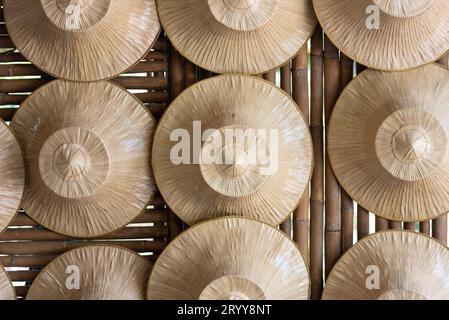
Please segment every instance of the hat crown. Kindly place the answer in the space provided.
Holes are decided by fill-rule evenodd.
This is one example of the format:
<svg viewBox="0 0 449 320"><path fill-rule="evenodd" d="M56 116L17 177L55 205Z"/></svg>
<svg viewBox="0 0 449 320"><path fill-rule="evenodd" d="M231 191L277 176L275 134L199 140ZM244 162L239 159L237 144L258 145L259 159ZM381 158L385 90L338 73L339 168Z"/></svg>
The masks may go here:
<svg viewBox="0 0 449 320"><path fill-rule="evenodd" d="M68 31L85 30L97 24L102 21L109 11L112 0L40 0L45 14L50 21L56 26L61 29Z"/></svg>
<svg viewBox="0 0 449 320"><path fill-rule="evenodd" d="M373 0L375 4L379 7L380 10L389 15L397 17L411 17L416 16L422 13L428 9L434 4L434 0Z"/></svg>
<svg viewBox="0 0 449 320"><path fill-rule="evenodd" d="M422 294L417 292L404 289L391 289L386 291L379 296L377 300L427 300L427 298L423 295Z"/></svg>
<svg viewBox="0 0 449 320"><path fill-rule="evenodd" d="M270 21L277 8L279 0L208 0L208 4L210 11L216 20L227 27L239 31L250 31L255 30L263 26Z"/></svg>
<svg viewBox="0 0 449 320"><path fill-rule="evenodd" d="M217 278L205 287L199 297L200 300L265 300L266 298L264 291L260 287L260 286L246 277L238 275L230 275Z"/></svg>

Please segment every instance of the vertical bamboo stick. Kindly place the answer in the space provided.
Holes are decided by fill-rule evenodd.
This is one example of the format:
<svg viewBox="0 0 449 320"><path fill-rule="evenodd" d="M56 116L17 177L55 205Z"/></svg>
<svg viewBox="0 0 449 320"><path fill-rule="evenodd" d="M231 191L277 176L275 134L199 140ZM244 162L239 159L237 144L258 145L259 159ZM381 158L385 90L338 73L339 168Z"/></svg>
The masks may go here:
<svg viewBox="0 0 449 320"><path fill-rule="evenodd" d="M335 176L330 164L328 153L326 151L325 172L325 264L325 268L326 278L337 261L341 254L341 217L340 204L341 196L340 187ZM326 134L328 131L329 120L339 94L340 86L340 70L339 51L325 35L324 46L324 87Z"/></svg>
<svg viewBox="0 0 449 320"><path fill-rule="evenodd" d="M401 230L402 229L402 225L401 222L397 221L389 221L389 229L397 230Z"/></svg>
<svg viewBox="0 0 449 320"><path fill-rule="evenodd" d="M187 88L195 83L197 79L196 78L196 66L192 63L186 59L184 59L184 88Z"/></svg>
<svg viewBox="0 0 449 320"><path fill-rule="evenodd" d="M361 206L357 204L357 236L358 240L360 240L369 235L369 231L370 227L369 222L369 211L368 211Z"/></svg>
<svg viewBox="0 0 449 320"><path fill-rule="evenodd" d="M324 204L324 149L323 132L324 130L323 123L323 36L322 29L318 26L312 37L311 44L311 122L310 126L314 148L314 169L311 181L310 237L310 263L311 285L311 299L317 300L320 299L323 286L323 251L324 241L323 236L324 218L323 214Z"/></svg>
<svg viewBox="0 0 449 320"><path fill-rule="evenodd" d="M364 208L358 204L357 205L357 239L359 240L369 235L370 231L369 215L369 211ZM367 69L366 66L356 63L356 68L357 74L363 73L362 72Z"/></svg>
<svg viewBox="0 0 449 320"><path fill-rule="evenodd" d="M287 94L291 96L292 94L292 79L291 66L291 62L289 61L288 63L281 67L280 74L281 72L281 89L283 89ZM280 229L283 231L290 237L292 236L292 218L290 215L289 218L280 225Z"/></svg>
<svg viewBox="0 0 449 320"><path fill-rule="evenodd" d="M448 234L448 222L447 215L445 215L441 217L432 221L432 236L445 244L447 244ZM447 67L448 67L449 59L449 55L447 54L441 58L438 62L439 63Z"/></svg>
<svg viewBox="0 0 449 320"><path fill-rule="evenodd" d="M357 239L360 240L365 237L369 235L370 226L369 221L369 211L368 211L364 208L358 204L357 205ZM366 66L359 64L356 65L357 74L359 74L363 72L363 71L367 69Z"/></svg>
<svg viewBox="0 0 449 320"><path fill-rule="evenodd" d="M432 221L432 236L437 239L441 241L442 243L447 244L448 237L447 232L447 223L448 223L447 219L447 215L443 215L443 216L439 218Z"/></svg>
<svg viewBox="0 0 449 320"><path fill-rule="evenodd" d="M375 228L376 232L386 230L389 228L389 225L387 220L383 218L376 216L375 223Z"/></svg>
<svg viewBox="0 0 449 320"><path fill-rule="evenodd" d="M430 233L430 221L425 221L420 223L420 232L427 235L430 235L431 231Z"/></svg>
<svg viewBox="0 0 449 320"><path fill-rule="evenodd" d="M416 231L416 223L414 222L404 222L404 230L415 231Z"/></svg>
<svg viewBox="0 0 449 320"><path fill-rule="evenodd" d="M297 57L292 60L292 97L299 106L304 116L306 123L309 124L309 102L308 67L308 48L306 44ZM309 255L308 251L309 243L309 210L310 198L309 185L305 191L301 202L299 206L295 211L293 215L293 240L298 244L303 255L308 260Z"/></svg>
<svg viewBox="0 0 449 320"><path fill-rule="evenodd" d="M169 83L169 92L170 100L172 101L181 93L184 88L184 74L183 70L182 57L167 40L168 45L169 67L168 77ZM168 225L169 229L170 239L174 239L178 234L182 232L183 226L182 221L170 210Z"/></svg>
<svg viewBox="0 0 449 320"><path fill-rule="evenodd" d="M263 73L263 78L268 81L273 82L271 83L276 84L276 70L273 70L268 72L264 74Z"/></svg>
<svg viewBox="0 0 449 320"><path fill-rule="evenodd" d="M354 201L347 193L342 187L341 189L341 217L342 223L341 227L342 237L342 253L349 249L353 244L354 213ZM350 58L343 54L341 54L340 62L341 74L341 92L347 84L352 80L354 71L354 62Z"/></svg>

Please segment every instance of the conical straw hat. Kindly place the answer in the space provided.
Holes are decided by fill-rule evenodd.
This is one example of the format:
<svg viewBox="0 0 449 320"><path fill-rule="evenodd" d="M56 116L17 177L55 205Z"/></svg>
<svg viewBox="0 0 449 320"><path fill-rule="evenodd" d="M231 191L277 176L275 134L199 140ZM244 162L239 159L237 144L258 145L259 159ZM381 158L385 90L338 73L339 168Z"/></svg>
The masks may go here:
<svg viewBox="0 0 449 320"><path fill-rule="evenodd" d="M304 300L309 298L310 281L307 266L297 246L284 234L279 230L268 225L251 219L236 217L216 219L201 223L187 230L171 243L161 255L154 266L148 285L147 299L153 300Z"/></svg>
<svg viewBox="0 0 449 320"><path fill-rule="evenodd" d="M24 56L42 70L58 78L77 81L93 81L112 78L129 69L144 57L158 37L160 29L154 0L37 0L33 1L25 0L4 0L4 15L9 33L15 45Z"/></svg>
<svg viewBox="0 0 449 320"><path fill-rule="evenodd" d="M342 185L352 198L368 210L387 219L399 221L422 221L437 217L449 211L449 158L448 149L449 115L447 105L449 98L449 70L434 64L408 71L393 73L367 70L350 83L341 96L337 103L329 125L328 145L329 155L334 172Z"/></svg>
<svg viewBox="0 0 449 320"><path fill-rule="evenodd" d="M173 44L186 58L205 69L218 73L238 72L243 73L257 74L265 72L284 64L298 53L310 37L315 28L316 21L311 2L306 0L157 0L158 13L163 27Z"/></svg>
<svg viewBox="0 0 449 320"><path fill-rule="evenodd" d="M336 46L348 56L360 63L371 68L381 70L406 70L429 63L438 59L449 50L449 39L447 35L449 28L449 2L445 0L312 0L318 19L326 34Z"/></svg>
<svg viewBox="0 0 449 320"><path fill-rule="evenodd" d="M101 245L92 245L74 249L60 256L54 260L41 271L34 281L26 297L29 300L144 300L146 286L151 267L151 263L145 258L130 250L121 247Z"/></svg>
<svg viewBox="0 0 449 320"><path fill-rule="evenodd" d="M384 231L365 238L359 242L344 255L334 267L326 282L322 298L326 300L426 300L449 299L449 251L443 244L425 235L407 231Z"/></svg>
<svg viewBox="0 0 449 320"><path fill-rule="evenodd" d="M155 185L151 170L151 146L155 122L148 110L132 95L120 87L109 82L79 83L56 80L35 91L31 97L26 100L13 118L12 127L23 149L28 173L23 207L30 216L44 226L56 232L70 236L86 238L100 236L120 229L137 217L143 211L155 192Z"/></svg>
<svg viewBox="0 0 449 320"><path fill-rule="evenodd" d="M16 293L10 278L7 272L1 264L0 266L0 301L5 300L16 300Z"/></svg>
<svg viewBox="0 0 449 320"><path fill-rule="evenodd" d="M20 207L24 191L25 183L25 173L23 157L21 149L14 135L5 122L0 119L0 195L0 232L4 231L16 215Z"/></svg>
<svg viewBox="0 0 449 320"><path fill-rule="evenodd" d="M288 95L268 82L252 76L238 75L223 75L203 81L187 89L173 102L162 118L156 132L153 148L153 168L160 192L170 207L182 220L191 225L206 219L222 216L235 215L253 217L273 225L279 225L297 206L311 177L313 158L313 152L310 132L298 107ZM180 152L179 145L185 147ZM179 153L183 158L179 159Z"/></svg>

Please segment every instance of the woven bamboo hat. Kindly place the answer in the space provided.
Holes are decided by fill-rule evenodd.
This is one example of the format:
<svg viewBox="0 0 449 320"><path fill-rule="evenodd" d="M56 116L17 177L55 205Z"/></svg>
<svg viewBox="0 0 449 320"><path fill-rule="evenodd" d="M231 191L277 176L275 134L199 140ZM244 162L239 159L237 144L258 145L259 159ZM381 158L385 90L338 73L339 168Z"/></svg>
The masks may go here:
<svg viewBox="0 0 449 320"><path fill-rule="evenodd" d="M406 70L435 61L445 54L449 49L449 39L447 35L449 28L449 2L445 0L312 0L318 18L326 34L336 46L348 56L360 63L374 69L383 70Z"/></svg>
<svg viewBox="0 0 449 320"><path fill-rule="evenodd" d="M137 217L144 209L155 192L155 185L151 169L151 146L155 124L153 117L139 101L125 90L109 82L79 83L56 80L35 91L31 97L26 100L13 118L12 128L24 150L27 172L26 194L22 206L31 217L44 226L56 232L66 235L85 238L103 235L120 229Z"/></svg>
<svg viewBox="0 0 449 320"><path fill-rule="evenodd" d="M21 149L13 133L5 122L0 119L0 139L1 143L0 148L0 232L4 231L13 219L20 208L25 186L25 173L23 157Z"/></svg>
<svg viewBox="0 0 449 320"><path fill-rule="evenodd" d="M0 301L5 300L16 300L16 293L10 278L7 272L1 264L0 266Z"/></svg>
<svg viewBox="0 0 449 320"><path fill-rule="evenodd" d="M157 0L158 13L162 24L173 44L186 58L205 69L218 73L227 73L231 72L257 74L265 72L280 66L296 55L309 39L316 25L316 20L311 3L307 0Z"/></svg>
<svg viewBox="0 0 449 320"><path fill-rule="evenodd" d="M383 231L363 239L347 252L337 263L328 277L322 298L326 300L424 300L449 299L449 250L441 243L425 235L407 231Z"/></svg>
<svg viewBox="0 0 449 320"><path fill-rule="evenodd" d="M422 221L437 217L449 211L449 135L449 115L447 111L447 101L449 101L449 70L434 64L408 71L393 73L369 70L363 73L347 86L337 103L329 125L328 148L333 169L342 186L357 202L370 211L387 219L399 221Z"/></svg>
<svg viewBox="0 0 449 320"><path fill-rule="evenodd" d="M151 268L151 263L145 258L130 250L120 247L105 245L92 245L74 249L56 258L41 271L34 281L26 297L29 300L145 300L146 286Z"/></svg>
<svg viewBox="0 0 449 320"><path fill-rule="evenodd" d="M221 216L236 215L253 217L273 225L278 225L296 208L310 179L313 163L311 136L300 110L289 96L268 82L252 76L238 75L223 75L200 82L184 91L171 105L162 118L156 131L153 149L153 168L160 192L170 207L182 220L191 225L206 219Z"/></svg>
<svg viewBox="0 0 449 320"><path fill-rule="evenodd" d="M201 223L185 231L168 246L159 257L152 271L148 285L147 299L153 300L299 300L308 299L310 283L308 269L299 249L289 238L278 229L254 220L240 217L226 217Z"/></svg>
<svg viewBox="0 0 449 320"><path fill-rule="evenodd" d="M129 69L144 57L158 37L160 29L154 0L32 0L4 0L4 15L9 33L14 43L24 56L45 72L58 78L77 81L93 81L112 78Z"/></svg>

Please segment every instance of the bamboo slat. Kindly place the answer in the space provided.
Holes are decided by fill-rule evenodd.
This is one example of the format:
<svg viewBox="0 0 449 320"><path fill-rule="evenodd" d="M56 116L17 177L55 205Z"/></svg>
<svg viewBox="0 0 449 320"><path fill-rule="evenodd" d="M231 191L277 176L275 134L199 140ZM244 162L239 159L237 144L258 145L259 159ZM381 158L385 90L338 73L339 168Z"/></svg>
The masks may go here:
<svg viewBox="0 0 449 320"><path fill-rule="evenodd" d="M323 286L323 254L324 240L323 236L324 218L323 214L324 210L324 148L323 131L324 131L323 118L323 33L319 25L313 35L311 41L311 101L310 126L314 150L314 169L311 181L310 224L310 263L311 285L311 299L317 300L320 299Z"/></svg>
<svg viewBox="0 0 449 320"><path fill-rule="evenodd" d="M422 233L430 236L431 230L430 231L431 227L430 221L424 221L426 222L421 222L420 224L419 231Z"/></svg>
<svg viewBox="0 0 449 320"><path fill-rule="evenodd" d="M369 235L369 230L370 226L369 221L369 212L365 209L359 205L357 205L357 236L358 240L360 240Z"/></svg>
<svg viewBox="0 0 449 320"><path fill-rule="evenodd" d="M370 231L369 212L364 208L358 204L357 205L357 239L360 240L365 237L369 235ZM367 69L366 66L356 63L356 73L359 74L363 72L363 71Z"/></svg>
<svg viewBox="0 0 449 320"><path fill-rule="evenodd" d="M300 51L299 55L292 60L292 97L299 106L304 116L306 122L309 124L310 120L309 94L308 67L309 58L307 45ZM292 221L293 240L297 243L305 259L308 261L309 257L309 219L310 196L309 185L305 191L301 202L293 214Z"/></svg>
<svg viewBox="0 0 449 320"><path fill-rule="evenodd" d="M326 151L325 172L325 187L326 185L325 197L325 273L327 278L332 268L337 261L341 254L341 209L340 205L341 197L340 187L331 167L329 158ZM324 97L326 128L328 128L329 120L340 91L340 65L338 49L333 45L329 39L325 35L324 42Z"/></svg>
<svg viewBox="0 0 449 320"><path fill-rule="evenodd" d="M349 249L353 244L354 217L354 202L352 199L342 187L341 189L341 218L342 226L341 224L342 242L342 253ZM354 62L348 57L341 53L340 73L341 71L341 92L348 83L352 80L354 72Z"/></svg>
<svg viewBox="0 0 449 320"><path fill-rule="evenodd" d="M176 50L172 45L168 45L169 67L168 77L169 81L169 91L170 101L172 101L183 91L184 87L184 75L183 60L181 55ZM183 229L183 224L181 220L172 212L170 212L169 217L168 223L170 236L170 239L174 239L177 235L181 233Z"/></svg>
<svg viewBox="0 0 449 320"><path fill-rule="evenodd" d="M281 84L280 82L281 87L287 94L291 96L292 94L292 80L291 65L291 61L288 62L288 63L281 67L280 71L281 79ZM285 221L280 225L280 229L284 232L290 237L292 236L292 216L289 216L286 221Z"/></svg>

